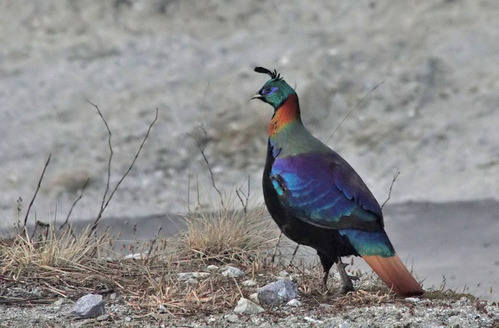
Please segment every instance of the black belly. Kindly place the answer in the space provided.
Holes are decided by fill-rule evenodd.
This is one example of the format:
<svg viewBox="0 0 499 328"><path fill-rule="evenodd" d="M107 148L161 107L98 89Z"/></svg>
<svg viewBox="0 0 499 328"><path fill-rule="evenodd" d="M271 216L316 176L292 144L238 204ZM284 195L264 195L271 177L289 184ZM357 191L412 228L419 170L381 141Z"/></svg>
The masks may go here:
<svg viewBox="0 0 499 328"><path fill-rule="evenodd" d="M354 255L358 255L349 242L334 229L326 229L309 224L295 217L285 208L281 205L276 192L269 177L273 161L272 153L269 147L262 183L265 203L270 214L281 230L288 238L299 244L310 246L336 262L336 257Z"/></svg>

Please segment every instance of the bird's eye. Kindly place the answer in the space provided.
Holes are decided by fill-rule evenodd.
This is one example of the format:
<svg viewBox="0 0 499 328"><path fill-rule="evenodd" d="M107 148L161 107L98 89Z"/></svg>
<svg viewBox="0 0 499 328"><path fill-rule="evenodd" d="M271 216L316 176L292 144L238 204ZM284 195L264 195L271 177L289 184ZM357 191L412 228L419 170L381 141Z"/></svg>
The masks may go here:
<svg viewBox="0 0 499 328"><path fill-rule="evenodd" d="M268 96L274 93L278 88L276 87L265 87L267 88L263 88L260 92L260 94L264 96Z"/></svg>

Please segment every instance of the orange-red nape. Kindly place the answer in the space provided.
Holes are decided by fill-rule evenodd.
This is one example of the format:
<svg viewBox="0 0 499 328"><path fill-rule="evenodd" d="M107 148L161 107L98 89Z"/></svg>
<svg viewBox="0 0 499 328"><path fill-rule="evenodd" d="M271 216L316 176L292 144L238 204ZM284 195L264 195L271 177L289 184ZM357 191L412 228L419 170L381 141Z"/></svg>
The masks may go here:
<svg viewBox="0 0 499 328"><path fill-rule="evenodd" d="M270 123L269 128L269 135L271 136L277 133L288 124L300 118L300 111L299 107L298 98L296 94L290 94L284 102L276 111Z"/></svg>

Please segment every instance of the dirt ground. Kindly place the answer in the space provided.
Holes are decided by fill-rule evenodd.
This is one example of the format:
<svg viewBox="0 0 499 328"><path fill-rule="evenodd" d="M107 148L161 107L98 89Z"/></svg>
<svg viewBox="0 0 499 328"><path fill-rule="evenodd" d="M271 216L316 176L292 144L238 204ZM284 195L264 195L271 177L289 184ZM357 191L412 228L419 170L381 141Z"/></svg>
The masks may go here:
<svg viewBox="0 0 499 328"><path fill-rule="evenodd" d="M311 5L305 2L245 1L83 1L57 0L37 2L4 1L0 5L0 228L6 229L18 218L17 207L25 211L46 157L52 152L52 161L33 212L42 220L62 219L87 177L91 181L73 216L76 221L94 217L105 185L107 154L106 131L87 98L100 106L113 131L114 156L113 183L127 167L157 107L161 115L140 158L105 216L135 221L160 213L184 214L196 201L196 180L201 187L201 204L210 204L209 177L200 153L188 135L202 122L209 135L206 150L218 183L227 193L245 185L249 174L255 206L261 199L260 179L265 155L267 122L272 114L268 105L247 102L250 96L261 87L266 78L251 71L256 64L278 69L300 96L304 121L317 136L344 156L361 175L381 203L385 198L394 172L400 170L387 213L387 229L398 250L430 284L439 284L444 275L449 285L458 288L468 287L473 293L497 300L499 257L498 231L499 139L499 67L496 62L499 51L499 5L497 1L436 0L420 2L406 1L318 1ZM331 139L331 133L350 109L358 107Z"/></svg>

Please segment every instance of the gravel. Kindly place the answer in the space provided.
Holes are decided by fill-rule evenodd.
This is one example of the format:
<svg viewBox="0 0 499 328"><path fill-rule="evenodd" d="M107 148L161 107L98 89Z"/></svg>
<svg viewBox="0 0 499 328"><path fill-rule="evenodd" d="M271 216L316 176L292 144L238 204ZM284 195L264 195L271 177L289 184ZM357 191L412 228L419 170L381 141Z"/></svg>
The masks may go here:
<svg viewBox="0 0 499 328"><path fill-rule="evenodd" d="M235 314L231 311L224 313L184 318L174 318L160 313L152 317L136 314L122 303L106 299L108 316L102 316L92 319L76 319L67 315L71 310L71 303L65 302L61 305L61 309L56 310L53 304L28 307L7 307L0 304L0 313L2 313L2 325L12 327L49 326L84 327L103 324L107 327L121 327L129 324L135 327L183 327L187 326L195 328L208 327L282 327L290 328L307 327L347 327L351 328L362 327L433 327L486 328L499 324L499 306L495 303L482 301L481 306L477 306L477 302L464 298L457 300L430 300L423 298L418 302L402 302L382 304L369 307L354 307L350 306L338 313L323 307L304 306L296 307L283 307L254 314Z"/></svg>

